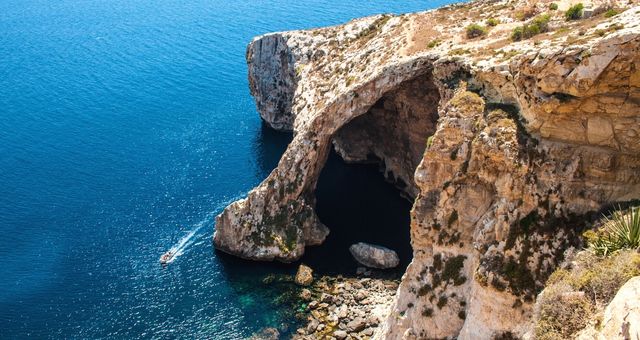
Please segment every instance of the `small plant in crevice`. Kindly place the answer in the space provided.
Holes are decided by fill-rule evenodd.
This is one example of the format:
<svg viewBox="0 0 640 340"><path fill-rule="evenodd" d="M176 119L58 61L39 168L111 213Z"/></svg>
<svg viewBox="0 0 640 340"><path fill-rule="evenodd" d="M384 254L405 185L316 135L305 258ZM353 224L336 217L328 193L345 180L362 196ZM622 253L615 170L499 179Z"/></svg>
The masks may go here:
<svg viewBox="0 0 640 340"><path fill-rule="evenodd" d="M440 296L437 303L437 307L440 309L441 309L447 304L448 300L447 296L445 295L441 295L443 296Z"/></svg>
<svg viewBox="0 0 640 340"><path fill-rule="evenodd" d="M435 39L431 41L427 44L428 49L429 48L434 48L440 45L441 41L437 39Z"/></svg>
<svg viewBox="0 0 640 340"><path fill-rule="evenodd" d="M458 214L457 210L453 210L453 211L449 217L447 224L449 228L450 226L458 220Z"/></svg>
<svg viewBox="0 0 640 340"><path fill-rule="evenodd" d="M610 18L615 16L619 14L619 12L617 10L612 8L612 9L607 10L604 14L605 19L606 18Z"/></svg>
<svg viewBox="0 0 640 340"><path fill-rule="evenodd" d="M568 21L581 19L583 15L584 11L584 5L581 3L575 4L577 5L572 6L566 11L565 16L566 20Z"/></svg>
<svg viewBox="0 0 640 340"><path fill-rule="evenodd" d="M558 10L558 6L557 3L553 3L549 4L549 10L556 11L554 10Z"/></svg>
<svg viewBox="0 0 640 340"><path fill-rule="evenodd" d="M495 18L490 18L486 20L486 25L490 27L494 27L501 23L499 19Z"/></svg>
<svg viewBox="0 0 640 340"><path fill-rule="evenodd" d="M466 280L465 276L461 274L461 270L463 269L466 256L462 255L459 255L454 257L449 258L446 262L442 274L442 282L447 282L452 281L455 287L463 284Z"/></svg>
<svg viewBox="0 0 640 340"><path fill-rule="evenodd" d="M432 308L428 308L428 307L424 309L422 313L422 316L427 317L431 317L433 314L434 310Z"/></svg>
<svg viewBox="0 0 640 340"><path fill-rule="evenodd" d="M429 136L426 141L426 148L427 150L432 146L434 138L433 134L432 136Z"/></svg>

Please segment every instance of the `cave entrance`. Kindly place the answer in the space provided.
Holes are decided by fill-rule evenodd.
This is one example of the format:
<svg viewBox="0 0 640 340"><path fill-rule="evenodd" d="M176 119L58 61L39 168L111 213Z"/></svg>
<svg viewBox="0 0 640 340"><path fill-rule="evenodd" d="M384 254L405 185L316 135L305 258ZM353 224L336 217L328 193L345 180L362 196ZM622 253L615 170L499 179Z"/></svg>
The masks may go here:
<svg viewBox="0 0 640 340"><path fill-rule="evenodd" d="M332 140L334 146L321 173L315 191L317 216L331 231L324 244L318 247L308 247L303 260L321 273L354 274L358 265L349 252L349 246L359 241L385 246L396 251L400 258L400 265L389 273L402 274L413 257L410 242L410 211L418 190L413 180L415 170L423 156L428 138L435 132L438 116L439 91L432 81L430 73L405 82L382 96L366 113L352 120L337 131Z"/></svg>

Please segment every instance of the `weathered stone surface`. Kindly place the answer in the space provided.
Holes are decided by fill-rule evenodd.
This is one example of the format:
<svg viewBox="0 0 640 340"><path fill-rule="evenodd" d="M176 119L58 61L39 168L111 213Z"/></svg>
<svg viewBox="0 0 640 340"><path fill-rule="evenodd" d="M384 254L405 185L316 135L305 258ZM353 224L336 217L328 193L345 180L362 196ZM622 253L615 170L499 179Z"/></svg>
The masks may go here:
<svg viewBox="0 0 640 340"><path fill-rule="evenodd" d="M508 36L519 23L513 11L529 5L537 14L547 9L547 2L475 1L438 10L400 16L377 16L356 20L344 25L305 31L276 33L254 39L248 50L251 89L262 117L275 128L294 130L295 136L276 168L246 199L231 204L216 220L214 243L218 249L249 259L291 262L302 257L306 246L322 243L329 231L315 215L313 190L332 146L348 161L379 162L389 180L397 184L414 203L411 215L411 241L414 254L387 318L382 321L373 338L432 338L487 339L510 333L520 335L531 314L533 301L552 270L562 261L564 251L580 244L579 230L591 214L612 203L640 197L640 7L631 3L611 1L611 5L627 10L609 19L599 14L585 21L566 22L560 11L552 13L551 28L567 26L567 34L559 31L512 43ZM489 15L506 19L484 38L465 39L464 26L485 20ZM591 1L596 9L604 1ZM565 11L570 3L560 2Z"/></svg>
<svg viewBox="0 0 640 340"><path fill-rule="evenodd" d="M369 244L361 242L350 246L349 251L357 262L368 267L383 269L395 268L399 263L399 258L396 252L388 248L376 245Z"/></svg>
<svg viewBox="0 0 640 340"><path fill-rule="evenodd" d="M634 277L627 282L618 292L615 297L607 307L605 311L600 332L600 339L618 339L622 340L633 339L640 339L640 277Z"/></svg>
<svg viewBox="0 0 640 340"><path fill-rule="evenodd" d="M299 267L295 276L295 283L302 286L306 286L310 285L313 281L313 270L309 267L303 264L302 263Z"/></svg>

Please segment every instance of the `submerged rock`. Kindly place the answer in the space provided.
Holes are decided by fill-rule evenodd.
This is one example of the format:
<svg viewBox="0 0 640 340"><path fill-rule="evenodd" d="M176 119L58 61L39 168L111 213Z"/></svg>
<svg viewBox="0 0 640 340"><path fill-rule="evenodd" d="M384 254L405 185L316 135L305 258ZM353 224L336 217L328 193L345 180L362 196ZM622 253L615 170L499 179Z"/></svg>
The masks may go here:
<svg viewBox="0 0 640 340"><path fill-rule="evenodd" d="M387 269L396 267L399 263L399 258L396 252L385 247L360 242L351 246L349 249L352 255L358 263L371 268Z"/></svg>
<svg viewBox="0 0 640 340"><path fill-rule="evenodd" d="M304 301L310 301L312 298L312 294L310 290L308 289L303 289L300 293L300 298Z"/></svg>
<svg viewBox="0 0 640 340"><path fill-rule="evenodd" d="M249 338L249 340L278 340L280 336L280 334L278 330L274 328L266 328L261 331L257 333L256 333Z"/></svg>
<svg viewBox="0 0 640 340"><path fill-rule="evenodd" d="M299 267L295 277L295 283L302 286L306 286L310 285L313 281L313 270L309 267L303 264L302 263Z"/></svg>

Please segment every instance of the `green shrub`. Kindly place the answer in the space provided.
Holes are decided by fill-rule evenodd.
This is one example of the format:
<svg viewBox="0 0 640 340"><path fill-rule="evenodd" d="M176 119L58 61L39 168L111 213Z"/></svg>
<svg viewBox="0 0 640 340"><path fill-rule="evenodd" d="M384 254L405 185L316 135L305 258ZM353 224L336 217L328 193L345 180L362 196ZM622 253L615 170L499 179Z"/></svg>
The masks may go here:
<svg viewBox="0 0 640 340"><path fill-rule="evenodd" d="M549 6L549 10L556 10L558 9L558 5L555 3L551 3Z"/></svg>
<svg viewBox="0 0 640 340"><path fill-rule="evenodd" d="M511 40L514 41L519 41L524 39L524 26L518 26L513 29L511 36Z"/></svg>
<svg viewBox="0 0 640 340"><path fill-rule="evenodd" d="M474 23L466 27L466 37L470 39L483 36L487 34L487 29L484 27L478 24Z"/></svg>
<svg viewBox="0 0 640 340"><path fill-rule="evenodd" d="M615 16L620 13L616 10L614 9L608 9L604 14L605 17L608 18Z"/></svg>
<svg viewBox="0 0 640 340"><path fill-rule="evenodd" d="M530 23L514 28L511 35L511 39L514 41L518 41L530 38L536 35L541 33L548 32L549 28L548 24L550 20L550 15L546 14L537 17L533 19Z"/></svg>
<svg viewBox="0 0 640 340"><path fill-rule="evenodd" d="M582 18L583 14L584 5L581 3L579 3L569 8L565 14L565 17L567 21L572 20L577 20L581 18Z"/></svg>
<svg viewBox="0 0 640 340"><path fill-rule="evenodd" d="M588 232L584 234L590 248L594 250L596 254L605 256L624 249L640 249L640 206L629 208L625 210L617 210L609 217L605 217L605 222L602 228L597 232Z"/></svg>
<svg viewBox="0 0 640 340"><path fill-rule="evenodd" d="M434 138L434 135L427 137L426 145L426 149L428 149L432 146Z"/></svg>
<svg viewBox="0 0 640 340"><path fill-rule="evenodd" d="M563 339L571 339L572 335L585 328L594 312L594 307L586 297L582 294L574 294L564 285L559 287L554 287L541 296L539 303L540 306L538 319L535 325L535 338L540 340Z"/></svg>
<svg viewBox="0 0 640 340"><path fill-rule="evenodd" d="M500 24L500 20L495 18L490 18L486 20L486 25L490 27L494 27Z"/></svg>
<svg viewBox="0 0 640 340"><path fill-rule="evenodd" d="M431 41L427 44L427 45L428 48L432 48L436 47L441 43L440 40L436 39Z"/></svg>
<svg viewBox="0 0 640 340"><path fill-rule="evenodd" d="M537 303L538 309L534 318L536 339L567 339L582 329L600 313L602 308L610 302L622 285L634 276L640 275L640 255L635 251L626 250L607 257L601 257L590 251L581 251L571 262L573 268L556 270L547 281L547 286L540 296Z"/></svg>
<svg viewBox="0 0 640 340"><path fill-rule="evenodd" d="M550 19L550 15L548 14L543 14L533 19L532 24L531 23L532 27L534 25L538 27L541 33L542 32L546 32L549 30L548 26Z"/></svg>

